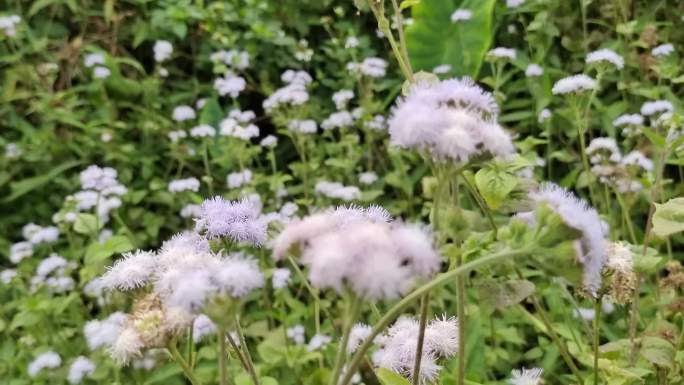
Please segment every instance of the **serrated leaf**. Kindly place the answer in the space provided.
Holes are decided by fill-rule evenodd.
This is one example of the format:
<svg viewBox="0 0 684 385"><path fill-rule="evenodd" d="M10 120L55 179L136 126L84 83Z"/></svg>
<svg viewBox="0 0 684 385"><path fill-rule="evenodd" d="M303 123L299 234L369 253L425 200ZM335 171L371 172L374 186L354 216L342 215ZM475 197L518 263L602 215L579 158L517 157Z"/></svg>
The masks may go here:
<svg viewBox="0 0 684 385"><path fill-rule="evenodd" d="M655 204L656 208L653 218L653 233L660 237L666 237L672 234L684 231L684 198L674 198L663 204Z"/></svg>
<svg viewBox="0 0 684 385"><path fill-rule="evenodd" d="M503 170L499 170L492 168L482 168L475 175L475 183L480 193L490 208L495 209L501 206L510 192L515 188L518 182L515 176Z"/></svg>
<svg viewBox="0 0 684 385"><path fill-rule="evenodd" d="M406 29L406 37L410 60L415 70L431 71L437 66L446 64L452 67L451 75L476 77L479 71L492 39L492 23L495 0L466 0L461 2L450 0L423 0L412 8L413 24ZM455 23L452 22L450 16L458 8L469 9L472 13L471 19Z"/></svg>
<svg viewBox="0 0 684 385"><path fill-rule="evenodd" d="M76 220L74 222L74 231L80 234L88 235L97 233L102 227L103 223L97 219L96 215L84 213L81 213L76 216Z"/></svg>
<svg viewBox="0 0 684 385"><path fill-rule="evenodd" d="M407 379L396 373L390 370L384 368L380 368L376 370L376 374L382 385L409 385L411 384Z"/></svg>

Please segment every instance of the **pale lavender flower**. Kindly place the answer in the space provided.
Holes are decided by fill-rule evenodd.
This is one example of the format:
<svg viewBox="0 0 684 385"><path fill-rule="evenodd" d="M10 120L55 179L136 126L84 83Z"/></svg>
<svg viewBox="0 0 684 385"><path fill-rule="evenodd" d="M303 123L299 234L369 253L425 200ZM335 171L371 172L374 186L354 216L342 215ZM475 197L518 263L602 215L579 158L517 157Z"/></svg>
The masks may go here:
<svg viewBox="0 0 684 385"><path fill-rule="evenodd" d="M556 95L574 93L580 93L589 90L593 90L597 88L597 84L595 80L586 75L582 74L578 74L560 79L554 85L552 89L552 93Z"/></svg>
<svg viewBox="0 0 684 385"><path fill-rule="evenodd" d="M91 360L84 356L78 356L70 366L67 378L69 383L73 385L81 383L84 378L89 375L93 374L96 368L94 363Z"/></svg>
<svg viewBox="0 0 684 385"><path fill-rule="evenodd" d="M37 356L29 365L27 370L30 377L36 377L39 373L45 369L52 369L56 368L60 366L62 362L61 357L56 352L52 351L48 351Z"/></svg>
<svg viewBox="0 0 684 385"><path fill-rule="evenodd" d="M164 40L159 40L155 42L153 48L154 54L154 58L156 62L160 63L167 60L173 52L173 48L172 44L168 41Z"/></svg>
<svg viewBox="0 0 684 385"><path fill-rule="evenodd" d="M508 381L509 384L514 385L539 385L542 380L543 369L539 368L535 368L529 369L523 368L519 370L517 369L512 370L511 377Z"/></svg>
<svg viewBox="0 0 684 385"><path fill-rule="evenodd" d="M525 71L525 75L528 77L537 77L543 75L544 71L542 67L537 64L533 63L527 66Z"/></svg>
<svg viewBox="0 0 684 385"><path fill-rule="evenodd" d="M587 55L586 60L587 64L606 62L611 64L615 66L616 68L621 69L624 67L624 58L612 50L604 48L591 52Z"/></svg>
<svg viewBox="0 0 684 385"><path fill-rule="evenodd" d="M195 192L199 191L200 183L198 179L194 177L189 178L181 179L171 181L168 185L169 192L174 193L186 191L191 191Z"/></svg>
<svg viewBox="0 0 684 385"><path fill-rule="evenodd" d="M655 57L663 57L668 56L672 53L674 52L674 47L672 44L666 43L668 44L663 44L656 47L652 49L651 54Z"/></svg>
<svg viewBox="0 0 684 385"><path fill-rule="evenodd" d="M227 201L218 196L211 199L205 200L202 205L202 215L196 220L196 228L201 231L204 231L208 237L212 238L221 237L227 237L237 242L247 242L256 245L262 244L266 238L266 226L259 218L260 210L247 200L237 201Z"/></svg>
<svg viewBox="0 0 684 385"><path fill-rule="evenodd" d="M175 107L173 111L172 116L173 120L180 122L182 121L191 120L196 118L196 114L194 110L191 106L185 105L180 105Z"/></svg>
<svg viewBox="0 0 684 385"><path fill-rule="evenodd" d="M457 23L457 22L470 20L472 17L472 11L471 11L467 9L457 9L452 13L450 18L453 23Z"/></svg>
<svg viewBox="0 0 684 385"><path fill-rule="evenodd" d="M652 101L646 102L642 105L641 110L641 115L645 116L649 116L654 115L661 113L668 113L674 111L674 107L670 101L664 100L658 100L656 101Z"/></svg>

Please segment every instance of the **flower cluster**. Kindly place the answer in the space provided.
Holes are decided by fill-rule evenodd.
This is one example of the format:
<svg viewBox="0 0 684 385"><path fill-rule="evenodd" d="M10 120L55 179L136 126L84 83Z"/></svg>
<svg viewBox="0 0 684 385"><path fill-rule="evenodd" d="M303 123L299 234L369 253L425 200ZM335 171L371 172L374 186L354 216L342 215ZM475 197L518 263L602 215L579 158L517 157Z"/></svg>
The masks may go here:
<svg viewBox="0 0 684 385"><path fill-rule="evenodd" d="M618 191L622 193L637 192L643 190L643 185L639 180L647 173L653 170L653 162L640 152L635 150L623 157L614 139L610 138L594 138L586 149L587 157L588 155L592 166L591 171L598 177L601 182L613 186Z"/></svg>

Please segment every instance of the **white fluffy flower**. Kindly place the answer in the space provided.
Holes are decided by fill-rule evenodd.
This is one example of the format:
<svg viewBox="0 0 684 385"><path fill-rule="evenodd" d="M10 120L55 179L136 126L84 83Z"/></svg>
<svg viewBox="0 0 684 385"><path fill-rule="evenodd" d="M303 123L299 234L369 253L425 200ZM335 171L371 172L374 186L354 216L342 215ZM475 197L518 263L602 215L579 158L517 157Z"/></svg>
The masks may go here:
<svg viewBox="0 0 684 385"><path fill-rule="evenodd" d="M196 115L194 110L191 106L185 105L180 105L175 107L173 111L172 116L173 120L180 122L183 121L195 119Z"/></svg>
<svg viewBox="0 0 684 385"><path fill-rule="evenodd" d="M292 131L297 133L308 134L316 133L317 129L317 123L313 120L291 120L288 125L288 129Z"/></svg>
<svg viewBox="0 0 684 385"><path fill-rule="evenodd" d="M222 96L228 95L233 98L238 97L241 92L245 90L246 84L246 80L239 76L232 74L228 73L222 77L215 79L214 84L214 89Z"/></svg>
<svg viewBox="0 0 684 385"><path fill-rule="evenodd" d="M9 258L12 263L17 264L22 260L33 255L33 244L30 242L18 242L18 243L11 244Z"/></svg>
<svg viewBox="0 0 684 385"><path fill-rule="evenodd" d="M387 61L380 58L374 57L370 57L363 60L358 66L358 71L362 74L371 77L376 78L385 77L386 71L388 65Z"/></svg>
<svg viewBox="0 0 684 385"><path fill-rule="evenodd" d="M595 164L607 160L611 162L619 162L622 156L619 148L614 138L599 137L592 140L586 149L586 153L590 158L591 162Z"/></svg>
<svg viewBox="0 0 684 385"><path fill-rule="evenodd" d="M216 129L211 126L207 124L202 124L192 128L190 131L190 136L193 137L197 138L214 137L216 134Z"/></svg>
<svg viewBox="0 0 684 385"><path fill-rule="evenodd" d="M67 267L68 263L64 258L58 255L53 253L49 257L42 260L36 269L36 275L45 278L52 273L63 269Z"/></svg>
<svg viewBox="0 0 684 385"><path fill-rule="evenodd" d="M183 218L196 218L200 216L201 214L201 205L195 204L188 204L182 208L180 212L180 216Z"/></svg>
<svg viewBox="0 0 684 385"><path fill-rule="evenodd" d="M84 58L84 65L88 68L90 68L96 65L105 65L105 58L104 54L100 53L93 53L86 55Z"/></svg>
<svg viewBox="0 0 684 385"><path fill-rule="evenodd" d="M288 69L281 75L281 80L288 84L298 84L305 85L310 84L313 80L309 73L305 71Z"/></svg>
<svg viewBox="0 0 684 385"><path fill-rule="evenodd" d="M321 123L321 128L324 130L330 130L336 128L343 128L347 127L352 126L354 122L354 118L350 112L346 111L335 111L327 118Z"/></svg>
<svg viewBox="0 0 684 385"><path fill-rule="evenodd" d="M30 377L36 377L42 370L47 369L52 369L56 368L60 366L62 362L61 357L55 351L49 351L41 354L32 361L28 366L28 373Z"/></svg>
<svg viewBox="0 0 684 385"><path fill-rule="evenodd" d="M193 323L193 339L195 343L200 342L204 337L215 334L217 332L217 328L215 324L210 320L210 318L203 314L199 314L195 319Z"/></svg>
<svg viewBox="0 0 684 385"><path fill-rule="evenodd" d="M349 354L353 353L364 341L371 333L372 329L370 326L362 323L356 323L352 328L350 332L349 337L348 343L346 349Z"/></svg>
<svg viewBox="0 0 684 385"><path fill-rule="evenodd" d="M441 64L443 65L439 65L433 68L432 72L435 74L447 74L452 71L452 66L448 64Z"/></svg>
<svg viewBox="0 0 684 385"><path fill-rule="evenodd" d="M511 377L508 381L509 384L514 385L539 385L542 379L541 377L544 369L539 368L535 368L529 369L523 368L519 370L517 369L512 370Z"/></svg>
<svg viewBox="0 0 684 385"><path fill-rule="evenodd" d="M408 96L399 100L389 120L390 143L398 147L415 149L428 152L435 161L447 161L466 162L477 155L486 154L497 156L504 156L515 152L510 136L496 122L498 107L492 94L485 91L467 78L442 81L434 84L420 83L412 87Z"/></svg>
<svg viewBox="0 0 684 385"><path fill-rule="evenodd" d="M305 104L309 99L309 94L306 88L306 83L293 82L277 90L267 98L264 100L263 105L264 109L268 112L282 106L291 105L293 106Z"/></svg>
<svg viewBox="0 0 684 385"><path fill-rule="evenodd" d="M245 51L233 50L220 50L210 55L210 60L214 62L221 62L226 65L234 68L239 70L243 70L248 68L250 64L250 60L249 53Z"/></svg>
<svg viewBox="0 0 684 385"><path fill-rule="evenodd" d="M525 0L506 0L506 4L509 9L516 8L520 6L524 3L525 3Z"/></svg>
<svg viewBox="0 0 684 385"><path fill-rule="evenodd" d="M22 155L23 152L19 146L15 143L9 143L5 145L5 152L4 154L6 158L11 159L15 159Z"/></svg>
<svg viewBox="0 0 684 385"><path fill-rule="evenodd" d="M132 359L141 357L144 344L140 335L136 329L129 327L125 327L121 331L116 340L108 349L111 356L118 364L128 364Z"/></svg>
<svg viewBox="0 0 684 385"><path fill-rule="evenodd" d="M359 174L359 182L365 185L370 185L377 181L378 177L376 173L371 171Z"/></svg>
<svg viewBox="0 0 684 385"><path fill-rule="evenodd" d="M0 28L6 36L12 37L16 35L16 27L19 23L21 21L21 17L18 15L11 15L5 16L0 17Z"/></svg>
<svg viewBox="0 0 684 385"><path fill-rule="evenodd" d="M674 47L672 44L666 43L668 44L663 44L653 48L651 52L651 54L655 57L664 57L669 55L674 52Z"/></svg>
<svg viewBox="0 0 684 385"><path fill-rule="evenodd" d="M84 333L88 347L92 350L95 350L102 347L110 347L115 343L120 333L127 315L120 312L116 312L102 320L93 320L86 322L84 329Z"/></svg>
<svg viewBox="0 0 684 385"><path fill-rule="evenodd" d="M319 350L332 341L332 338L326 335L319 334L315 334L311 339L307 345L307 351L311 352L314 351Z"/></svg>
<svg viewBox="0 0 684 385"><path fill-rule="evenodd" d="M7 285L8 284L17 276L17 271L14 269L5 269L1 271L0 272L0 283Z"/></svg>
<svg viewBox="0 0 684 385"><path fill-rule="evenodd" d="M642 105L641 110L641 115L649 116L661 113L666 113L674 111L674 107L673 107L672 103L666 100L659 100L653 101L646 102Z"/></svg>
<svg viewBox="0 0 684 385"><path fill-rule="evenodd" d="M28 238L28 241L33 244L36 245L43 243L53 243L57 241L60 233L58 228L53 226L46 227L42 227Z"/></svg>
<svg viewBox="0 0 684 385"><path fill-rule="evenodd" d="M229 202L220 197L213 197L215 198L205 200L202 205L202 215L196 220L196 229L205 232L207 236L211 238L222 237L228 237L234 241L239 242L248 242L258 246L266 240L266 225L260 219L260 209L251 202L246 200Z"/></svg>
<svg viewBox="0 0 684 385"><path fill-rule="evenodd" d="M552 93L556 95L562 94L577 93L589 90L593 90L597 88L597 84L595 80L586 75L582 74L578 74L560 79L554 85L552 89Z"/></svg>
<svg viewBox="0 0 684 385"><path fill-rule="evenodd" d="M293 244L301 244L301 262L308 267L310 281L313 286L321 288L332 288L340 292L345 285L362 297L375 299L386 298L394 298L410 290L416 277L428 277L436 271L440 264L440 258L432 246L431 237L422 228L398 223L387 223L391 218L385 209L377 207L362 209L351 206L339 208L310 216L302 220L291 222L274 242L274 258L282 258Z"/></svg>
<svg viewBox="0 0 684 385"><path fill-rule="evenodd" d="M164 40L159 40L155 42L153 48L154 54L154 58L156 62L160 63L167 60L173 52L173 48L172 44L168 41Z"/></svg>
<svg viewBox="0 0 684 385"><path fill-rule="evenodd" d="M200 183L198 179L194 177L189 178L181 179L171 181L168 185L169 192L174 193L185 191L191 191L195 192L199 191Z"/></svg>
<svg viewBox="0 0 684 385"><path fill-rule="evenodd" d="M70 366L67 378L70 384L80 384L84 377L91 375L96 370L95 364L91 360L84 356L78 356Z"/></svg>
<svg viewBox="0 0 684 385"><path fill-rule="evenodd" d="M108 68L100 66L96 66L93 71L93 76L97 79L104 79L110 76L111 72Z"/></svg>
<svg viewBox="0 0 684 385"><path fill-rule="evenodd" d="M550 118L552 117L552 113L550 110L545 108L540 111L538 118L538 122L541 123L545 122L546 121Z"/></svg>
<svg viewBox="0 0 684 385"><path fill-rule="evenodd" d="M268 135L262 139L259 144L263 147L273 148L277 145L278 141L277 137L273 135Z"/></svg>
<svg viewBox="0 0 684 385"><path fill-rule="evenodd" d="M241 125L235 117L229 117L222 120L220 124L220 134L223 136L228 136L240 139L246 141L259 136L260 132L259 127L254 124Z"/></svg>
<svg viewBox="0 0 684 385"><path fill-rule="evenodd" d="M288 268L278 268L273 271L272 278L272 282L273 288L277 289L286 288L290 280L291 272Z"/></svg>
<svg viewBox="0 0 684 385"><path fill-rule="evenodd" d="M303 326L301 325L296 325L292 327L291 327L286 330L287 337L291 339L298 345L303 345L305 342L305 330Z"/></svg>
<svg viewBox="0 0 684 385"><path fill-rule="evenodd" d="M525 75L528 77L537 77L543 75L544 71L542 67L537 64L533 63L527 66L525 71Z"/></svg>
<svg viewBox="0 0 684 385"><path fill-rule="evenodd" d="M358 47L360 43L357 37L353 36L349 36L345 41L345 48L349 49Z"/></svg>
<svg viewBox="0 0 684 385"><path fill-rule="evenodd" d="M586 58L586 63L588 64L606 62L610 63L616 67L616 68L621 69L624 67L624 58L612 50L603 48L589 53Z"/></svg>
<svg viewBox="0 0 684 385"><path fill-rule="evenodd" d="M239 298L243 297L253 290L263 287L264 283L264 278L255 260L251 258L247 258L239 254L234 254L223 259L220 266L213 277L220 292L227 294L235 298Z"/></svg>
<svg viewBox="0 0 684 385"><path fill-rule="evenodd" d="M542 185L538 191L530 193L530 198L538 204L546 204L559 215L567 226L581 232L581 236L578 241L576 258L584 267L583 285L594 295L601 285L601 273L606 257L604 230L603 224L596 210L570 192L552 183L547 183Z"/></svg>
<svg viewBox="0 0 684 385"><path fill-rule="evenodd" d="M361 191L355 186L346 186L338 182L321 181L316 183L315 188L315 192L330 198L336 199L340 199L345 201L349 201L361 198Z"/></svg>
<svg viewBox="0 0 684 385"><path fill-rule="evenodd" d="M122 258L116 261L101 278L102 287L107 289L130 290L144 286L151 278L157 266L155 254L151 252L138 250L132 253L125 253Z"/></svg>
<svg viewBox="0 0 684 385"><path fill-rule="evenodd" d="M231 173L227 175L226 181L228 188L233 189L241 187L250 183L253 175L251 170L245 168L245 170L238 172Z"/></svg>
<svg viewBox="0 0 684 385"><path fill-rule="evenodd" d="M497 47L493 49L489 51L488 50L487 56L493 58L515 60L516 56L516 53L515 49L503 47Z"/></svg>
<svg viewBox="0 0 684 385"><path fill-rule="evenodd" d="M350 100L354 98L354 92L348 89L344 89L334 93L332 96L332 99L335 104L337 109L341 110L345 108Z"/></svg>
<svg viewBox="0 0 684 385"><path fill-rule="evenodd" d="M467 9L457 9L452 13L450 18L453 23L470 20L472 17L472 11L471 11Z"/></svg>
<svg viewBox="0 0 684 385"><path fill-rule="evenodd" d="M168 135L169 139L174 143L178 141L179 139L186 138L188 135L186 131L182 130L175 130L168 133Z"/></svg>
<svg viewBox="0 0 684 385"><path fill-rule="evenodd" d="M613 126L620 127L632 125L637 126L643 125L644 121L644 117L639 114L624 114L617 117L613 122Z"/></svg>
<svg viewBox="0 0 684 385"><path fill-rule="evenodd" d="M636 150L634 150L628 154L622 159L621 164L627 165L636 166L646 171L653 171L653 161L645 156L644 154Z"/></svg>

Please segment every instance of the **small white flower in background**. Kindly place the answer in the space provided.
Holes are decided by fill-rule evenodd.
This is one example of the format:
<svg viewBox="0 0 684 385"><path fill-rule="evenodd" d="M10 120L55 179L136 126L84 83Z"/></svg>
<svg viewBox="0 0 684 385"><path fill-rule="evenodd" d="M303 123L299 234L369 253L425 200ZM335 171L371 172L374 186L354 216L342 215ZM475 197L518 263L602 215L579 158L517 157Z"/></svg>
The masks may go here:
<svg viewBox="0 0 684 385"><path fill-rule="evenodd" d="M622 128L622 134L626 136L630 136L636 133L638 127L644 125L644 116L637 114L624 114L617 117L612 123L614 127L618 128Z"/></svg>
<svg viewBox="0 0 684 385"><path fill-rule="evenodd" d="M376 131L386 131L387 129L387 123L386 118L382 115L376 115L369 121L365 122L365 126L370 129Z"/></svg>
<svg viewBox="0 0 684 385"><path fill-rule="evenodd" d="M290 279L291 273L290 269L284 268L278 268L273 271L272 280L272 284L274 289L279 289L287 287Z"/></svg>
<svg viewBox="0 0 684 385"><path fill-rule="evenodd" d="M309 62L312 58L314 52L308 45L308 41L304 39L300 39L294 54L296 60L304 62Z"/></svg>
<svg viewBox="0 0 684 385"><path fill-rule="evenodd" d="M220 134L223 136L235 137L236 138L247 141L251 139L259 136L260 132L259 127L254 124L249 124L245 126L239 124L237 120L233 117L229 117L224 119L220 123Z"/></svg>
<svg viewBox="0 0 684 385"><path fill-rule="evenodd" d="M251 170L245 168L245 170L228 174L226 178L227 187L233 189L241 187L250 183L252 179L253 175Z"/></svg>
<svg viewBox="0 0 684 385"><path fill-rule="evenodd" d="M173 48L172 44L168 41L164 40L159 40L155 42L153 48L154 54L154 58L156 62L160 63L170 58L173 52Z"/></svg>
<svg viewBox="0 0 684 385"><path fill-rule="evenodd" d="M585 308L582 307L575 309L573 313L575 317L586 321L593 321L595 318L596 313L594 308Z"/></svg>
<svg viewBox="0 0 684 385"><path fill-rule="evenodd" d="M516 8L520 6L525 3L525 0L506 0L506 4L509 9Z"/></svg>
<svg viewBox="0 0 684 385"><path fill-rule="evenodd" d="M103 132L100 136L100 140L105 143L107 143L111 141L113 137L111 132Z"/></svg>
<svg viewBox="0 0 684 385"><path fill-rule="evenodd" d="M278 141L277 137L273 135L269 135L265 137L260 141L260 145L263 147L274 147L277 145Z"/></svg>
<svg viewBox="0 0 684 385"><path fill-rule="evenodd" d="M297 133L308 134L316 133L317 129L317 123L313 120L291 120L288 125L288 129L292 131Z"/></svg>
<svg viewBox="0 0 684 385"><path fill-rule="evenodd" d="M192 128L190 131L190 136L195 138L214 137L216 134L216 130L211 126L207 124L202 124Z"/></svg>
<svg viewBox="0 0 684 385"><path fill-rule="evenodd" d="M655 57L663 57L668 56L675 51L674 47L672 44L666 43L668 44L663 44L653 48L651 52L651 54Z"/></svg>
<svg viewBox="0 0 684 385"><path fill-rule="evenodd" d="M358 47L360 43L357 37L353 36L349 36L345 41L345 48L349 49Z"/></svg>
<svg viewBox="0 0 684 385"><path fill-rule="evenodd" d="M280 210L280 214L286 217L290 217L294 216L298 212L299 208L295 203L291 202L287 202L282 206Z"/></svg>
<svg viewBox="0 0 684 385"><path fill-rule="evenodd" d="M22 260L33 255L33 243L26 241L21 241L23 242L14 243L10 248L9 258L12 263L17 264Z"/></svg>
<svg viewBox="0 0 684 385"><path fill-rule="evenodd" d="M99 191L105 195L109 193L117 192L117 195L124 195L121 193L121 186L117 180L118 172L114 169L110 167L105 167L101 168L96 165L91 165L80 173L80 179L81 187L85 190L92 190Z"/></svg>
<svg viewBox="0 0 684 385"><path fill-rule="evenodd" d="M250 110L248 110L242 111L238 109L234 109L229 112L229 117L234 119L238 122L243 123L247 123L255 119L256 115L254 111Z"/></svg>
<svg viewBox="0 0 684 385"><path fill-rule="evenodd" d="M78 356L70 366L67 378L70 384L74 385L82 382L83 378L92 374L93 374L96 368L94 363L85 356Z"/></svg>
<svg viewBox="0 0 684 385"><path fill-rule="evenodd" d="M84 65L88 68L90 68L97 65L101 65L104 66L105 64L105 56L101 53L93 53L86 55L84 58Z"/></svg>
<svg viewBox="0 0 684 385"><path fill-rule="evenodd" d="M243 70L248 68L250 64L250 60L249 53L245 51L231 50L220 50L210 55L210 60L214 62L221 62L226 65L234 68L238 70Z"/></svg>
<svg viewBox="0 0 684 385"><path fill-rule="evenodd" d="M138 250L134 252L124 253L122 258L118 260L111 266L107 270L104 275L100 278L100 282L103 288L111 290L122 290L120 291L132 290L144 286L152 277L157 265L155 253Z"/></svg>
<svg viewBox="0 0 684 385"><path fill-rule="evenodd" d="M105 228L99 233L98 238L98 242L100 243L104 243L110 238L113 236L113 231L110 229Z"/></svg>
<svg viewBox="0 0 684 385"><path fill-rule="evenodd" d="M366 185L370 185L377 181L378 177L376 173L371 171L359 174L359 182L362 184Z"/></svg>
<svg viewBox="0 0 684 385"><path fill-rule="evenodd" d="M518 33L518 29L516 25L511 23L507 26L507 30L508 34L513 35L517 34Z"/></svg>
<svg viewBox="0 0 684 385"><path fill-rule="evenodd" d="M58 272L66 268L68 264L66 260L62 257L54 253L52 253L49 257L42 260L36 269L36 275L44 279L49 275L54 272Z"/></svg>
<svg viewBox="0 0 684 385"><path fill-rule="evenodd" d="M539 385L542 379L543 369L539 368L535 368L529 369L523 368L521 369L514 369L511 373L511 377L508 381L509 384L514 385Z"/></svg>
<svg viewBox="0 0 684 385"><path fill-rule="evenodd" d="M186 131L182 130L174 130L176 131L172 131L167 134L172 143L176 143L179 139L186 138L188 135Z"/></svg>
<svg viewBox="0 0 684 385"><path fill-rule="evenodd" d="M315 334L308 343L306 348L308 352L319 350L325 346L332 341L332 338L326 335L320 334Z"/></svg>
<svg viewBox="0 0 684 385"><path fill-rule="evenodd" d="M53 226L49 226L47 227L40 227L37 231L32 233L28 240L31 243L35 245L43 243L53 243L57 241L60 233L58 228Z"/></svg>
<svg viewBox="0 0 684 385"><path fill-rule="evenodd" d="M538 118L538 122L541 123L545 122L546 121L552 117L552 112L548 109L545 108L540 111Z"/></svg>
<svg viewBox="0 0 684 385"><path fill-rule="evenodd" d="M349 201L361 198L361 191L355 186L346 186L338 182L321 181L316 183L315 188L315 192L324 196L331 198L340 199L345 201Z"/></svg>
<svg viewBox="0 0 684 385"><path fill-rule="evenodd" d="M305 342L305 330L303 326L301 325L296 325L292 327L291 327L286 330L287 337L294 341L296 345L303 345Z"/></svg>
<svg viewBox="0 0 684 385"><path fill-rule="evenodd" d="M21 156L23 152L16 143L9 143L5 145L5 150L4 154L7 159L16 159Z"/></svg>
<svg viewBox="0 0 684 385"><path fill-rule="evenodd" d="M309 94L306 88L306 85L298 82L294 82L278 89L267 98L266 98L262 104L265 110L268 112L283 105L301 105L305 103L309 100Z"/></svg>
<svg viewBox="0 0 684 385"><path fill-rule="evenodd" d="M160 66L158 70L159 76L164 78L169 76L169 71L165 68Z"/></svg>
<svg viewBox="0 0 684 385"><path fill-rule="evenodd" d="M142 357L133 360L132 363L133 368L136 369L150 371L156 367L157 361L157 350L153 349L144 353Z"/></svg>
<svg viewBox="0 0 684 385"><path fill-rule="evenodd" d="M92 320L87 322L84 326L84 333L88 347L93 351L103 347L108 348L115 343L123 327L123 325L126 319L126 315L121 312L114 312L106 318L102 320Z"/></svg>
<svg viewBox="0 0 684 385"><path fill-rule="evenodd" d="M578 242L576 259L583 265L583 284L590 294L595 295L601 284L602 278L601 274L606 258L604 227L597 211L582 200L567 190L552 183L543 183L538 191L529 193L530 198L537 204L546 204L559 215L566 225L581 232L581 238Z"/></svg>
<svg viewBox="0 0 684 385"><path fill-rule="evenodd" d="M17 271L14 269L5 269L0 272L0 282L3 284L9 284L17 275Z"/></svg>
<svg viewBox="0 0 684 385"><path fill-rule="evenodd" d="M128 364L132 359L141 357L144 344L140 335L133 327L124 327L121 331L114 343L108 348L108 352L115 361L120 364Z"/></svg>
<svg viewBox="0 0 684 385"><path fill-rule="evenodd" d="M200 181L194 177L190 177L190 178L174 180L168 184L168 188L169 192L174 193L185 191L191 191L195 192L199 191L200 185Z"/></svg>
<svg viewBox="0 0 684 385"><path fill-rule="evenodd" d="M589 53L586 58L586 63L588 64L606 62L610 63L616 67L616 68L621 69L624 67L624 61L623 57L618 54L614 51L609 49L600 49Z"/></svg>
<svg viewBox="0 0 684 385"><path fill-rule="evenodd" d="M491 58L498 59L505 59L514 60L516 57L516 53L515 49L503 47L497 47L493 49L489 51L488 50L487 56Z"/></svg>
<svg viewBox="0 0 684 385"><path fill-rule="evenodd" d="M201 214L201 205L195 204L188 204L182 208L180 212L180 216L183 218L196 218L200 216Z"/></svg>
<svg viewBox="0 0 684 385"><path fill-rule="evenodd" d="M361 74L371 77L376 78L384 77L386 74L386 70L388 66L388 62L383 59L375 57L370 57L363 60L359 66L359 70Z"/></svg>
<svg viewBox="0 0 684 385"><path fill-rule="evenodd" d="M0 17L0 28L6 36L12 37L16 35L16 26L21 22L21 17L17 15L11 15L9 16L4 16Z"/></svg>
<svg viewBox="0 0 684 385"><path fill-rule="evenodd" d="M597 84L595 80L586 75L582 74L578 74L560 79L554 85L552 89L552 93L556 95L562 94L577 93L589 90L593 90L597 88Z"/></svg>
<svg viewBox="0 0 684 385"><path fill-rule="evenodd" d="M201 98L196 101L195 106L197 110L201 110L205 105L207 101L207 99L205 98Z"/></svg>
<svg viewBox="0 0 684 385"><path fill-rule="evenodd" d="M175 107L173 111L172 116L173 120L180 122L182 121L191 120L196 118L195 112L193 108L187 105L180 105Z"/></svg>
<svg viewBox="0 0 684 385"><path fill-rule="evenodd" d="M246 80L242 77L235 75L231 73L227 73L222 77L215 79L214 84L214 89L222 96L228 95L233 98L237 98L241 92L245 90L246 86Z"/></svg>
<svg viewBox="0 0 684 385"><path fill-rule="evenodd" d="M471 11L467 9L456 9L451 15L451 21L454 23L461 21L466 21L471 19L472 17L472 11Z"/></svg>
<svg viewBox="0 0 684 385"><path fill-rule="evenodd" d="M266 240L266 225L259 219L260 209L251 202L244 199L240 201L227 201L220 197L213 197L215 198L205 200L202 205L202 215L196 220L196 230L204 232L209 238L226 237L230 238L236 242L248 242L255 245L260 245Z"/></svg>
<svg viewBox="0 0 684 385"><path fill-rule="evenodd" d="M195 319L193 323L193 339L195 343L200 342L204 337L216 334L217 330L216 326L210 319L210 318L203 314L199 314Z"/></svg>
<svg viewBox="0 0 684 385"><path fill-rule="evenodd" d="M383 334L375 338L375 342L380 348L373 354L372 359L376 366L391 370L412 380L415 361L417 341L420 327L418 321L412 317L402 317ZM438 358L450 358L458 352L458 321L454 318L431 319L425 330L425 335L420 374L421 383L433 382L442 368L436 363Z"/></svg>
<svg viewBox="0 0 684 385"><path fill-rule="evenodd" d="M98 66L94 68L93 72L93 76L98 79L104 79L110 76L111 72L108 68L104 67Z"/></svg>
<svg viewBox="0 0 684 385"><path fill-rule="evenodd" d="M447 74L452 71L452 66L448 64L443 64L435 67L432 71L435 74Z"/></svg>
<svg viewBox="0 0 684 385"><path fill-rule="evenodd" d="M282 81L288 84L297 84L306 85L310 84L313 80L311 76L308 72L301 70L295 70L289 69L285 70L281 76Z"/></svg>
<svg viewBox="0 0 684 385"><path fill-rule="evenodd" d="M346 349L348 354L352 354L364 341L371 333L372 329L370 326L362 323L356 323L352 328L350 332L348 343Z"/></svg>
<svg viewBox="0 0 684 385"><path fill-rule="evenodd" d="M52 369L57 368L61 365L62 361L60 356L56 352L52 351L47 351L49 352L42 353L31 362L28 367L28 373L30 377L36 377L42 370L47 369Z"/></svg>
<svg viewBox="0 0 684 385"><path fill-rule="evenodd" d="M649 171L649 172L653 170L653 161L645 156L644 154L636 150L634 150L628 154L622 159L621 163L624 165L628 165L635 166L639 167L645 171Z"/></svg>
<svg viewBox="0 0 684 385"><path fill-rule="evenodd" d="M338 91L333 94L332 99L335 104L337 109L341 110L345 108L350 100L354 98L354 91L347 89L342 90Z"/></svg>
<svg viewBox="0 0 684 385"><path fill-rule="evenodd" d="M537 77L543 75L544 71L542 67L537 64L533 63L528 65L525 71L525 75L528 77Z"/></svg>
<svg viewBox="0 0 684 385"><path fill-rule="evenodd" d="M352 126L354 123L354 118L350 112L346 111L337 111L332 113L331 113L329 117L324 120L321 124L321 128L324 130L330 130L336 128L343 128Z"/></svg>
<svg viewBox="0 0 684 385"><path fill-rule="evenodd" d="M608 160L612 162L619 162L621 158L621 152L614 138L609 138L601 137L592 139L592 140L585 150L587 155L589 156L592 163L600 163L601 161Z"/></svg>
<svg viewBox="0 0 684 385"><path fill-rule="evenodd" d="M645 102L642 106L640 111L642 116L648 116L655 115L661 113L666 113L674 111L674 107L673 107L672 103L666 100L659 100L653 101Z"/></svg>

